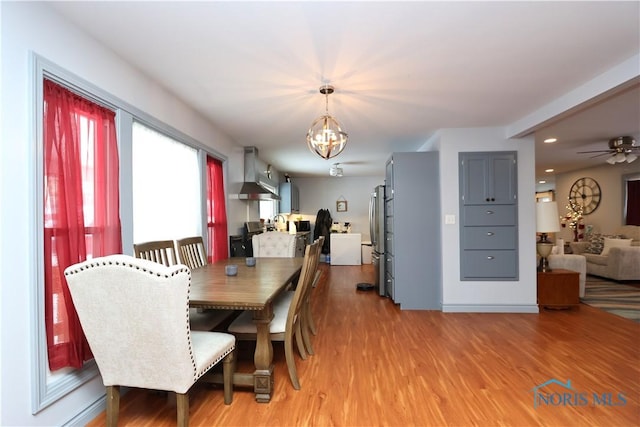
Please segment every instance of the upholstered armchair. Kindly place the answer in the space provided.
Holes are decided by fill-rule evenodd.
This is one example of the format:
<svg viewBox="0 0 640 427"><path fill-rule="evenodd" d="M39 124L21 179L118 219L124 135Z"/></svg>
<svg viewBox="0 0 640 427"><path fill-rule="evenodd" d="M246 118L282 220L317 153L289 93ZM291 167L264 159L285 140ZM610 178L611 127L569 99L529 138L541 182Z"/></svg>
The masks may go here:
<svg viewBox="0 0 640 427"><path fill-rule="evenodd" d="M178 426L188 425L189 413L188 391L197 380L216 364L223 360L224 400L227 405L232 401L233 354L235 346L235 336L226 333L195 331L190 329L189 306L190 269L183 265L167 266L151 261L123 255L112 255L91 260L68 267L64 272L80 322L107 390L107 426L117 426L120 386L170 391L177 393L177 412Z"/></svg>
<svg viewBox="0 0 640 427"><path fill-rule="evenodd" d="M273 231L255 235L252 237L253 257L295 257L296 245L296 235L282 232Z"/></svg>

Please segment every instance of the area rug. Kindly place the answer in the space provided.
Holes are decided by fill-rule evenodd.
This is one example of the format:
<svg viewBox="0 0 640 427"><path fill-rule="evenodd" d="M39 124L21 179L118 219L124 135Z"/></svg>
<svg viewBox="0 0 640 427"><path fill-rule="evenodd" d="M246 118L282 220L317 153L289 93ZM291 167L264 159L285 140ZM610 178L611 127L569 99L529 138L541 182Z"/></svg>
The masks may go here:
<svg viewBox="0 0 640 427"><path fill-rule="evenodd" d="M591 276L587 276L585 284L585 297L581 298L581 302L622 317L627 318L640 323L640 291L637 287L621 284L596 277Z"/></svg>

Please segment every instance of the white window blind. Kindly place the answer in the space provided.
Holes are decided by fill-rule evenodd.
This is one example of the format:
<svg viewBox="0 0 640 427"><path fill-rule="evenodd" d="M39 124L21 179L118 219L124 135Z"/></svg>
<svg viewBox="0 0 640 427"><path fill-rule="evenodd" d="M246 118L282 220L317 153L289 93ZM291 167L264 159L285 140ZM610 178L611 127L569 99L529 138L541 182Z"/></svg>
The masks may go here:
<svg viewBox="0 0 640 427"><path fill-rule="evenodd" d="M201 230L202 195L200 174L197 151L186 145L139 123L134 121L132 133L133 224L133 242L138 243L155 240L171 240L191 236L202 235Z"/></svg>

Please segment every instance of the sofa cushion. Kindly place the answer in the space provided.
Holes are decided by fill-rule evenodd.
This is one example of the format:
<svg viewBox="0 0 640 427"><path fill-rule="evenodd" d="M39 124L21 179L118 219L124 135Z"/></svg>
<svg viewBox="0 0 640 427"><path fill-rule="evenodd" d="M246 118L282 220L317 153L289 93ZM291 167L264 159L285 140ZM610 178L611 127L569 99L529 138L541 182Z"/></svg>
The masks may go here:
<svg viewBox="0 0 640 427"><path fill-rule="evenodd" d="M589 265L589 263L597 265L607 266L608 258L607 256L604 256L597 254L583 253L584 257L586 258L586 261Z"/></svg>
<svg viewBox="0 0 640 427"><path fill-rule="evenodd" d="M624 225L618 230L616 231L620 234L624 236L624 238L632 239L637 241L640 240L640 226L634 225Z"/></svg>
<svg viewBox="0 0 640 427"><path fill-rule="evenodd" d="M604 241L604 245L603 249L601 253L602 256L607 256L609 252L609 250L613 247L630 247L631 245L632 239L617 239L605 238Z"/></svg>
<svg viewBox="0 0 640 427"><path fill-rule="evenodd" d="M618 239L623 237L620 235L607 235L596 233L591 235L589 242L589 246L585 249L584 253L597 254L601 254L604 248L604 238L614 239Z"/></svg>

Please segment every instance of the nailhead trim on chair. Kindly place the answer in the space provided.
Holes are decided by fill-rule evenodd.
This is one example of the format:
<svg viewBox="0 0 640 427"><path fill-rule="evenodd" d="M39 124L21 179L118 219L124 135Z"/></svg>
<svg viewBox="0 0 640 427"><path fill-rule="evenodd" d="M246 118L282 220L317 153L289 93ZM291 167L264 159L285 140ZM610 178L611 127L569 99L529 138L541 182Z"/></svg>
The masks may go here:
<svg viewBox="0 0 640 427"><path fill-rule="evenodd" d="M189 284L187 290L187 296L190 296L191 270L184 266L173 272L170 275L157 273L150 271L143 267L124 262L116 261L103 261L101 262L90 262L90 263L73 270L66 271L65 275L73 274L87 269L110 265L119 265L136 269L160 277L168 278L176 275L180 273L186 272L189 279ZM200 372L197 372L195 359L191 342L191 331L189 325L189 306L188 304L189 298L187 298L187 303L185 313L185 323L188 333L189 351L194 374L194 380L198 379L208 371L212 367L222 360L235 349L235 346L232 347Z"/></svg>
<svg viewBox="0 0 640 427"><path fill-rule="evenodd" d="M181 267L180 269L176 270L169 275L163 275L159 273L155 273L144 268L139 266L117 261L105 261L101 262L92 263L82 266L78 267L77 269L65 271L65 275L69 275L78 272L82 271L89 268L110 265L121 265L127 267L135 268L137 270L141 270L150 274L165 278L172 277L179 273L183 272L187 272L189 276L189 283L190 281L191 273L189 269L185 266Z"/></svg>

